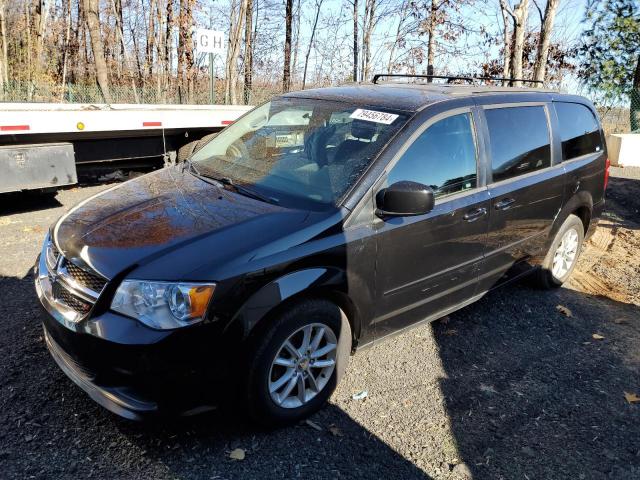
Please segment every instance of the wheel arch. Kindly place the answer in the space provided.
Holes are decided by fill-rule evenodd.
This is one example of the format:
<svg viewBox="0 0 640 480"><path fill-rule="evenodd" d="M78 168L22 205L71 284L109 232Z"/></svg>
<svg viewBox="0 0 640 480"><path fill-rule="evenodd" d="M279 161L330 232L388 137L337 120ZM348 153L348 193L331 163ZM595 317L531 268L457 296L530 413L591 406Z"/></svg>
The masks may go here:
<svg viewBox="0 0 640 480"><path fill-rule="evenodd" d="M356 345L360 334L361 324L357 306L348 295L346 272L338 267L315 267L291 272L271 281L262 287L246 301L233 318L231 323L240 328L244 340L250 337L259 336L260 332L269 327L269 320L289 305L307 298L316 298L325 299L334 303L344 312L349 322L352 333L352 350Z"/></svg>
<svg viewBox="0 0 640 480"><path fill-rule="evenodd" d="M548 245L550 245L559 229L569 215L574 214L580 218L584 226L584 233L586 234L592 217L593 207L593 199L590 193L586 191L581 191L574 194L563 206L557 216L549 235Z"/></svg>

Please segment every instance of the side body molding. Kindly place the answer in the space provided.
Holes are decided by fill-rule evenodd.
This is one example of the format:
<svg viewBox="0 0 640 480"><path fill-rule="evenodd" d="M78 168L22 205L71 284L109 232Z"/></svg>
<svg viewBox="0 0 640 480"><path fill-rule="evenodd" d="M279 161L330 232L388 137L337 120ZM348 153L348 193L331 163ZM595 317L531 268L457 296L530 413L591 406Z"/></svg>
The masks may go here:
<svg viewBox="0 0 640 480"><path fill-rule="evenodd" d="M344 271L335 267L317 267L297 271L287 274L267 284L250 297L234 317L232 324L240 322L245 338L266 314L284 301L304 291L313 290L329 287L333 290L346 292L346 275Z"/></svg>

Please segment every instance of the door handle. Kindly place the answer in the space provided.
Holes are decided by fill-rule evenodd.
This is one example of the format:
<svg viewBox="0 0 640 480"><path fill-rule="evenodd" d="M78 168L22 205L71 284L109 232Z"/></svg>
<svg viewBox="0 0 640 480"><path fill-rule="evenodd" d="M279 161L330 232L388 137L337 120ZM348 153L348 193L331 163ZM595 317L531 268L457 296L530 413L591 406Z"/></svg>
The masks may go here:
<svg viewBox="0 0 640 480"><path fill-rule="evenodd" d="M485 215L487 212L486 208L479 208L468 211L464 216L464 220L468 222L472 222L477 220L481 217Z"/></svg>
<svg viewBox="0 0 640 480"><path fill-rule="evenodd" d="M505 210L511 207L515 200L514 198L504 198L498 202L494 205L495 209L500 210Z"/></svg>

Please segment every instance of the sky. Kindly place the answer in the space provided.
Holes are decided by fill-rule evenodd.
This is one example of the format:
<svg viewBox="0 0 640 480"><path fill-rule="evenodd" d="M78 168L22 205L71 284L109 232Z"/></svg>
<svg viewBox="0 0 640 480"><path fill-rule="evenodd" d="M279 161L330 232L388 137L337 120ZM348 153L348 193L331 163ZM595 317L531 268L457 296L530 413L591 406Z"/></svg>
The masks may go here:
<svg viewBox="0 0 640 480"><path fill-rule="evenodd" d="M331 30L321 29L316 32L317 44L334 48L339 54L340 64L331 67L342 74L351 71L350 55L352 28L350 6L345 0L324 0L320 16L324 19L341 15L345 18L340 28ZM482 40L479 34L472 33L461 37L455 43L456 48L465 55L452 55L436 50L436 69L446 66L450 74L468 74L472 70L472 65L486 60L486 49L481 46ZM576 44L583 30L582 22L587 0L561 0L555 23L553 40L568 45ZM466 20L465 27L471 30L478 30L482 26L494 33L500 33L502 21L499 11L499 0L476 0L473 4L462 7L462 12ZM384 18L377 26L372 39L375 67L375 72L385 72L388 61L391 43L394 39L399 20L397 14ZM205 5L197 21L199 27L211 27L221 30L228 29L228 19L223 16L224 8L220 2ZM310 37L315 5L315 0L303 0L302 21L300 28L300 55L304 55ZM313 49L310 56L309 67L311 76L321 64L325 70L327 57L320 49ZM268 35L280 35L284 42L284 9L282 8L282 18L271 16L272 30L258 33ZM539 15L532 0L530 5L529 28L537 30L540 25ZM581 87L575 76L569 76L564 83L563 89L575 93L580 93ZM282 63L282 51L273 51L273 64ZM499 54L499 47L494 47L489 50L490 57L497 58ZM544 10L545 0L539 0L540 7ZM218 60L216 68L220 69L224 66ZM382 0L382 5L395 0Z"/></svg>

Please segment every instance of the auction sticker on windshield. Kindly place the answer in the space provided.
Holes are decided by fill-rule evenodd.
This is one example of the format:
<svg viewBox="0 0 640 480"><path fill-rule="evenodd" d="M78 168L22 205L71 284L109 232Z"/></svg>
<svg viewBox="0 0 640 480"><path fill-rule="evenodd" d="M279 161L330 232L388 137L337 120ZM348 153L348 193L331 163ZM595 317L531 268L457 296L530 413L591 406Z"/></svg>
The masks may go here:
<svg viewBox="0 0 640 480"><path fill-rule="evenodd" d="M385 124L391 124L399 115L376 111L369 110L363 109L356 109L350 116L350 118L368 121Z"/></svg>

